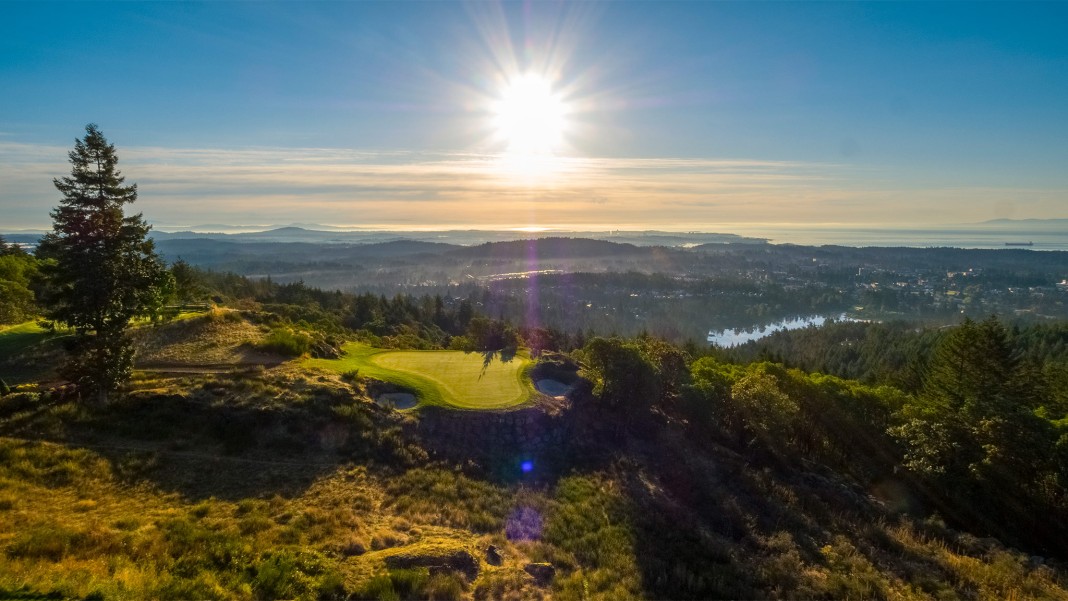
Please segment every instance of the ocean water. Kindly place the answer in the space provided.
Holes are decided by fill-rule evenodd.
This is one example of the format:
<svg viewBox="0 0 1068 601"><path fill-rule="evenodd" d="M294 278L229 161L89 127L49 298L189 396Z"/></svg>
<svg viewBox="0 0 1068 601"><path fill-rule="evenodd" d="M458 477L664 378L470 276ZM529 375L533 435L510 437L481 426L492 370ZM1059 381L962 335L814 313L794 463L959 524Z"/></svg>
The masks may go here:
<svg viewBox="0 0 1068 601"><path fill-rule="evenodd" d="M927 228L870 228L795 226L748 226L732 228L732 232L747 236L765 238L776 244L787 243L803 245L837 245L859 247L950 247L976 249L991 249L1022 248L1039 251L1068 251L1068 225L1062 229L1055 226L1045 226L1035 228L990 226ZM1029 246L1006 246L1006 243L1033 243Z"/></svg>

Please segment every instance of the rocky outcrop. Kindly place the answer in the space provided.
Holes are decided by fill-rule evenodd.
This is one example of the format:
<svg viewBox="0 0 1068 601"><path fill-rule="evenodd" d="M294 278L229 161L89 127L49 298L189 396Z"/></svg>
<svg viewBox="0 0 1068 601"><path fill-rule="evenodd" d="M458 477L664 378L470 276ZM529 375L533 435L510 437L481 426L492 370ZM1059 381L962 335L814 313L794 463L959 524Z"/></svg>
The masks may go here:
<svg viewBox="0 0 1068 601"><path fill-rule="evenodd" d="M462 549L437 550L429 549L421 549L402 552L385 558L385 565L392 569L427 568L433 573L446 572L459 573L463 575L469 580L475 580L480 570L479 561L467 551Z"/></svg>
<svg viewBox="0 0 1068 601"><path fill-rule="evenodd" d="M556 571L554 566L548 563L529 563L524 566L524 571L531 575L539 586L546 586L551 582L555 575Z"/></svg>

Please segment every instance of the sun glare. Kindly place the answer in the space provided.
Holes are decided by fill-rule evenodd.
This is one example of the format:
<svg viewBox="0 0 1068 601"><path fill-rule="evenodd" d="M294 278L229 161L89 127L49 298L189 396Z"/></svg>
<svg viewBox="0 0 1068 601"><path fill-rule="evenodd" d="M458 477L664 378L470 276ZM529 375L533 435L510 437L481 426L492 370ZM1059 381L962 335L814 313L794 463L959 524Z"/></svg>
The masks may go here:
<svg viewBox="0 0 1068 601"><path fill-rule="evenodd" d="M543 156L552 155L562 142L566 123L567 107L560 97L553 92L550 82L542 76L528 73L508 81L494 105L495 124L498 136L507 143L507 154L523 156Z"/></svg>

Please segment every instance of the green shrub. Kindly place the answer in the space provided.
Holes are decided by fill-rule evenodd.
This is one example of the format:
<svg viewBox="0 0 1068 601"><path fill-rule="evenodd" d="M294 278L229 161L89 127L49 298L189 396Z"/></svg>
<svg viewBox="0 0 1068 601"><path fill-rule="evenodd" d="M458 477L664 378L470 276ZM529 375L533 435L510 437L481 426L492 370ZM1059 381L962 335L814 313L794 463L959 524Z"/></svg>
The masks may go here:
<svg viewBox="0 0 1068 601"><path fill-rule="evenodd" d="M165 579L163 583L156 588L154 598L163 599L214 599L219 597L210 580L210 576L206 574L200 574L196 578L190 579L171 576Z"/></svg>
<svg viewBox="0 0 1068 601"><path fill-rule="evenodd" d="M198 568L230 569L248 565L252 557L252 548L250 543L234 535L218 531L183 518L164 520L158 524L168 545L168 552L180 565L194 571Z"/></svg>
<svg viewBox="0 0 1068 601"><path fill-rule="evenodd" d="M103 554L113 554L121 551L121 541L113 534L106 530L77 531L53 525L43 525L30 528L20 533L7 548L7 554L11 557L42 559L57 562L67 556L87 557Z"/></svg>
<svg viewBox="0 0 1068 601"><path fill-rule="evenodd" d="M608 481L594 477L572 476L559 481L553 503L545 524L544 540L572 555L579 564L579 569L569 575L557 577L554 586L557 599L583 599L589 596L618 599L640 599L641 585L634 547L635 535L633 531L631 511L624 496Z"/></svg>
<svg viewBox="0 0 1068 601"><path fill-rule="evenodd" d="M211 513L212 503L205 501L199 503L189 510L191 515L197 518L205 518Z"/></svg>
<svg viewBox="0 0 1068 601"><path fill-rule="evenodd" d="M255 574L251 583L258 599L290 599L298 596L308 588L309 583L304 573L299 569L297 559L294 555L288 552L284 552L267 557L255 567Z"/></svg>
<svg viewBox="0 0 1068 601"><path fill-rule="evenodd" d="M4 397L0 401L0 417L9 417L19 412L27 410L37 404L40 397L35 393L26 392L10 393L10 390L8 394L0 394L0 397Z"/></svg>
<svg viewBox="0 0 1068 601"><path fill-rule="evenodd" d="M7 549L7 556L21 558L46 559L53 562L57 562L70 552L74 540L77 535L74 531L54 526L38 526L22 532L11 542Z"/></svg>
<svg viewBox="0 0 1068 601"><path fill-rule="evenodd" d="M400 597L394 588L393 582L389 574L379 574L374 577L363 585L355 595L356 599L372 601L400 601Z"/></svg>
<svg viewBox="0 0 1068 601"><path fill-rule="evenodd" d="M429 578L421 591L421 598L433 601L458 601L463 598L464 590L464 582L460 576L455 574L438 573L433 575Z"/></svg>
<svg viewBox="0 0 1068 601"><path fill-rule="evenodd" d="M344 578L341 573L335 570L328 570L320 577L318 585L318 593L317 598L321 600L338 599L348 599L344 583Z"/></svg>
<svg viewBox="0 0 1068 601"><path fill-rule="evenodd" d="M446 582L450 579L446 575L444 580L439 578L430 576L428 568L418 568L416 569L397 569L391 570L387 573L377 575L360 587L356 593L355 598L363 600L390 601L412 600L417 599L454 599L460 597L434 596L436 594L447 594L440 591L451 591L456 587ZM440 592L432 594L429 587L433 582L434 590ZM462 597L462 584L459 591Z"/></svg>
<svg viewBox="0 0 1068 601"><path fill-rule="evenodd" d="M261 350L287 356L298 357L308 352L312 344L312 337L304 333L286 328L274 328L263 342L256 346Z"/></svg>
<svg viewBox="0 0 1068 601"><path fill-rule="evenodd" d="M267 517L260 515L252 515L242 519L239 524L239 529L243 535L250 535L270 529L273 522Z"/></svg>
<svg viewBox="0 0 1068 601"><path fill-rule="evenodd" d="M516 599L521 598L529 576L519 570L499 570L486 573L480 577L474 589L473 594L475 601L495 601L505 599Z"/></svg>

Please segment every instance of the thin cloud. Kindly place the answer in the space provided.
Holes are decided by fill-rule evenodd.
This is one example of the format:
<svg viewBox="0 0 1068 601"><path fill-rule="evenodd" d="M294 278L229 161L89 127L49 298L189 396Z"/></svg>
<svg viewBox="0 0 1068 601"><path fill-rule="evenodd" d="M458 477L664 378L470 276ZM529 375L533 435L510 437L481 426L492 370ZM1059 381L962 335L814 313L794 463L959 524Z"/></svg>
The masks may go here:
<svg viewBox="0 0 1068 601"><path fill-rule="evenodd" d="M301 221L355 225L414 224L427 226L474 225L487 227L572 224L628 224L651 227L694 227L704 224L781 221L808 222L899 222L911 211L922 211L940 218L959 219L970 203L996 202L1008 192L1003 189L966 187L927 189L887 183L884 176L839 165L791 161L727 160L679 158L564 158L552 160L552 169L542 174L517 172L499 157L468 153L378 152L323 148L180 149L156 147L119 148L120 169L141 190L137 209L156 222L185 223L228 220L249 223ZM0 141L0 210L18 221L8 227L40 227L48 223L48 212L58 199L50 179L68 172L66 147ZM1018 203L1047 203L1051 190L1011 190Z"/></svg>

